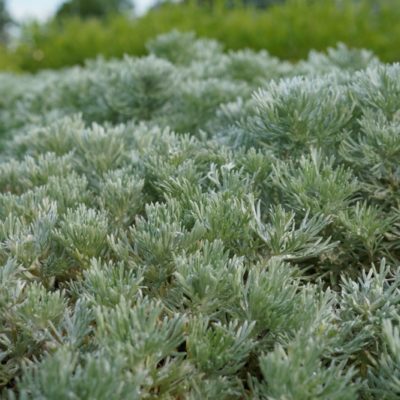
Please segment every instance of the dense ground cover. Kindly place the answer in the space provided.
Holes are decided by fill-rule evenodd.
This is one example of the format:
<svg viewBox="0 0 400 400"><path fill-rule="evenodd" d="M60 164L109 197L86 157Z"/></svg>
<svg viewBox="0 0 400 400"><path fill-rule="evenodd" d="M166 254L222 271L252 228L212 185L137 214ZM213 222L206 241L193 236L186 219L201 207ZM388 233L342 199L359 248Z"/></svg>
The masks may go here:
<svg viewBox="0 0 400 400"><path fill-rule="evenodd" d="M0 170L0 382L3 395L25 399L306 399L397 399L400 394L400 272L399 177L400 133L400 65L385 65L366 50L350 50L342 45L325 54L312 52L307 60L292 66L263 52L242 51L223 54L218 42L199 40L173 32L149 43L148 57L89 62L86 66L29 76L0 75L0 135L2 139Z"/></svg>
<svg viewBox="0 0 400 400"><path fill-rule="evenodd" d="M400 3L396 0L287 0L266 10L258 10L251 7L244 7L242 1L209 0L200 7L197 1L186 1L182 4L166 4L139 18L130 18L123 16L111 17L105 20L83 20L76 19L56 21L44 24L35 24L25 27L23 38L9 54L11 58L8 66L27 71L35 71L47 68L59 68L83 63L86 59L96 57L99 53L105 57L121 57L125 54L138 56L146 53L145 42L158 34L167 32L175 28L181 31L193 31L202 37L211 37L220 40L227 50L235 50L250 48L255 50L266 49L273 55L291 61L305 58L311 48L323 51L330 46L335 46L338 40L354 47L365 47L370 49L385 62L399 61L400 35ZM0 61L0 68L6 68L7 64L1 61L8 59L3 54Z"/></svg>

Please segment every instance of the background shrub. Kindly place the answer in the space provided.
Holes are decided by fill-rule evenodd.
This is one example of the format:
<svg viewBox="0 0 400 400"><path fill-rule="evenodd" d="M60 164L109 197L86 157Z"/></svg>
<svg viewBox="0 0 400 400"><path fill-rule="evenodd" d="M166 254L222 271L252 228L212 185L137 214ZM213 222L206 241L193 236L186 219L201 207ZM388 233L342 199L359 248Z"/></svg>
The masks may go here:
<svg viewBox="0 0 400 400"><path fill-rule="evenodd" d="M25 26L22 40L15 51L16 65L21 69L28 71L50 68L60 68L82 63L87 59L100 55L107 58L121 57L125 54L140 56L146 53L145 42L159 34L176 29L186 32L192 31L201 37L218 39L226 50L249 48L257 50L266 49L274 56L293 61L305 58L311 49L322 50L339 42L345 43L349 46L372 49L383 61L391 62L399 60L400 36L400 3L394 0L364 0L356 1L324 0L288 0L271 6L264 10L257 9L252 5L244 7L242 2L227 9L226 2L217 1L211 2L212 6L199 6L197 2L186 2L182 4L161 4L142 17L132 18L125 16L110 16L105 19L58 19L42 25L36 23Z"/></svg>

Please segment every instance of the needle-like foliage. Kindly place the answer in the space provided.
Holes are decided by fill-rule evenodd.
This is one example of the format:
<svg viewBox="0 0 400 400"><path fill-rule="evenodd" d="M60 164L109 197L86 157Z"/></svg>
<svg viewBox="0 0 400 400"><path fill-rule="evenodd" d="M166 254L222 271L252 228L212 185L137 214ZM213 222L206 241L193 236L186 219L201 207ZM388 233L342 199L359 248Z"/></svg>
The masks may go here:
<svg viewBox="0 0 400 400"><path fill-rule="evenodd" d="M149 57L106 61L99 59L75 68L29 76L0 75L0 397L25 400L94 399L245 399L306 400L397 399L400 395L400 221L400 66L382 64L372 53L341 45L325 54L313 52L299 64L284 63L265 52L242 51L224 53L217 41L197 40L194 35L172 32L148 43Z"/></svg>

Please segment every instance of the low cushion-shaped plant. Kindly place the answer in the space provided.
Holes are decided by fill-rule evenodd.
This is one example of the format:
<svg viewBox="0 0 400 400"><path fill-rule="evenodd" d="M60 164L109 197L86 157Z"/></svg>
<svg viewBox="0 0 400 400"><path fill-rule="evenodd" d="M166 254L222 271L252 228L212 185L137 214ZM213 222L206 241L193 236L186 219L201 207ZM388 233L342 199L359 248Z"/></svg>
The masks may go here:
<svg viewBox="0 0 400 400"><path fill-rule="evenodd" d="M144 58L91 62L82 67L30 76L1 75L0 155L0 396L25 399L339 399L397 399L400 395L399 323L400 319L400 169L400 65L384 65L368 52L339 46L326 55L313 53L307 61L292 65L260 52L222 53L218 44L175 33L155 39L149 46L153 54ZM185 52L174 52L173 41Z"/></svg>

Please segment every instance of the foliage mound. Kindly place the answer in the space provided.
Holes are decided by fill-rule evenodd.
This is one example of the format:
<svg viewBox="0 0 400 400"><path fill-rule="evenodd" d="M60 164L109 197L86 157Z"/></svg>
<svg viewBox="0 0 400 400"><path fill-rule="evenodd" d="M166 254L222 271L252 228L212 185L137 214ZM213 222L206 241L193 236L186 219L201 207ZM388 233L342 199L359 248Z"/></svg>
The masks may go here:
<svg viewBox="0 0 400 400"><path fill-rule="evenodd" d="M343 44L324 53L312 52L306 60L292 66L261 51L222 52L218 42L196 39L193 35L174 32L149 42L147 57L108 61L98 60L81 67L29 76L1 75L0 250L0 383L4 397L27 399L348 399L397 399L400 393L400 205L399 201L400 111L400 64L384 65L370 51L347 49Z"/></svg>

